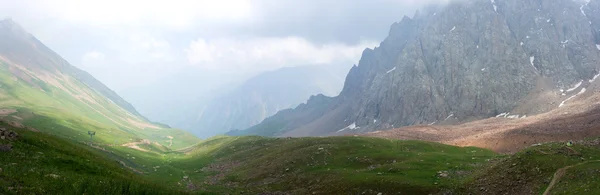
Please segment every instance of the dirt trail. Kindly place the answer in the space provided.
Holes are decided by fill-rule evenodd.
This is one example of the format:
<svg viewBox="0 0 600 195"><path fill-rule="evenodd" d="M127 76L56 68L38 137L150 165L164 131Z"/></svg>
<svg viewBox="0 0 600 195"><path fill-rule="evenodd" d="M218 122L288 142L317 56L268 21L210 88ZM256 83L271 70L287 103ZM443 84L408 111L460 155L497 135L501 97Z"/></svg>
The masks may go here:
<svg viewBox="0 0 600 195"><path fill-rule="evenodd" d="M169 136L166 137L169 139L169 146L167 147L171 147L172 146L174 137L173 137L169 135Z"/></svg>
<svg viewBox="0 0 600 195"><path fill-rule="evenodd" d="M566 173L567 170L571 168L589 163L596 162L600 162L600 160L596 160L592 161L588 161L579 163L575 165L573 165L567 166L557 170L554 175L552 180L548 186L543 194L544 195L550 195L550 192L551 190Z"/></svg>
<svg viewBox="0 0 600 195"><path fill-rule="evenodd" d="M141 144L148 144L152 143L148 140L144 140L137 142L133 142L122 144L121 146L127 147L137 150L145 152L150 152L150 151L139 147L138 145Z"/></svg>

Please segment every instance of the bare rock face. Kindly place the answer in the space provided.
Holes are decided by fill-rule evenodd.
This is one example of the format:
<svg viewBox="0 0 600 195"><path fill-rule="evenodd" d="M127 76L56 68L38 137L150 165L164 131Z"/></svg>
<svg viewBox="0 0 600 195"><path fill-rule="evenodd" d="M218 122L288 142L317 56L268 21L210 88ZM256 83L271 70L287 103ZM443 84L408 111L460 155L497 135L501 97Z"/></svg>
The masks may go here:
<svg viewBox="0 0 600 195"><path fill-rule="evenodd" d="M583 80L588 80L598 74L600 57L600 1L558 0L554 1L540 0L471 0L452 3L443 7L432 7L416 13L413 18L405 17L398 23L392 25L389 36L376 49L366 49L358 65L351 69L346 79L343 91L322 109L325 113L315 113L301 107L283 112L271 117L278 122L264 120L279 126L260 124L251 128L258 132L268 130L286 136L313 136L364 132L410 125L441 123L448 120L463 121L491 117L512 110L536 87L536 80L542 78L550 81L556 90L567 89ZM307 116L299 119L288 116ZM291 124L304 119L302 124ZM313 107L317 105L303 105L303 107Z"/></svg>

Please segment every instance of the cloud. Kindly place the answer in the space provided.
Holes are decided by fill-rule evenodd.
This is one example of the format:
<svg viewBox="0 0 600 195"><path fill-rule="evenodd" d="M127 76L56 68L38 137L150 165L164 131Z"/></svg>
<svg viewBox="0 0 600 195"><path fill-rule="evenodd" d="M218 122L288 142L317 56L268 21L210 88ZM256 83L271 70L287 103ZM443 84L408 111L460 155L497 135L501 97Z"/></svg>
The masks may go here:
<svg viewBox="0 0 600 195"><path fill-rule="evenodd" d="M187 63L183 54L179 51L173 48L169 42L162 37L142 32L117 33L113 32L109 38L104 38L101 45L97 45L84 54L76 61L71 61L72 63L89 72L104 83L117 91L121 91L136 87L150 84L164 77L177 72Z"/></svg>
<svg viewBox="0 0 600 195"><path fill-rule="evenodd" d="M85 54L84 55L82 59L84 62L84 63L86 62L102 60L105 58L105 54L96 51L92 51Z"/></svg>
<svg viewBox="0 0 600 195"><path fill-rule="evenodd" d="M175 61L176 56L176 52L171 46L169 42L163 39L157 38L151 35L147 34L131 34L127 39L123 40L117 40L117 42L114 42L111 48L112 49L120 54L121 58L128 63L137 64L166 63ZM122 43L121 41L125 42L129 47L119 47Z"/></svg>
<svg viewBox="0 0 600 195"><path fill-rule="evenodd" d="M303 0L297 1L275 0L253 0L256 21L253 25L239 26L238 32L251 33L261 36L296 36L303 37L312 42L326 43L327 42L343 42L349 44L356 44L363 40L376 40L380 41L388 35L390 25L401 20L404 15L412 16L417 9L424 5L444 3L449 0L373 0L359 1L337 0Z"/></svg>
<svg viewBox="0 0 600 195"><path fill-rule="evenodd" d="M213 21L225 22L230 21L245 21L252 18L254 8L250 0L170 0L166 1L130 0L18 0L20 1L4 2L0 3L0 5L12 10L29 10L37 14L32 14L28 17L41 18L51 18L72 23L101 27L117 26L142 27L156 27L176 29L179 30L186 29L200 22L205 22L209 23Z"/></svg>
<svg viewBox="0 0 600 195"><path fill-rule="evenodd" d="M0 17L11 17L47 45L74 65L86 70L116 91L124 91L150 83L159 82L165 77L193 69L214 75L237 75L217 77L211 84L229 82L233 79L244 78L261 71L274 69L279 67L334 63L352 64L357 63L363 48L374 46L385 38L392 23L400 20L403 15L412 15L417 7L426 3L439 2L445 0L381 0L359 1L333 0L181 0L156 1L136 0L0 0Z"/></svg>
<svg viewBox="0 0 600 195"><path fill-rule="evenodd" d="M299 37L267 37L242 40L221 39L213 40L206 40L201 38L193 41L185 51L189 63L202 69L224 71L243 71L254 70L263 71L282 67L321 64L346 63L356 63L365 48L377 46L377 42L361 42L360 44L350 45L338 43L328 44L317 44L310 42L303 38Z"/></svg>

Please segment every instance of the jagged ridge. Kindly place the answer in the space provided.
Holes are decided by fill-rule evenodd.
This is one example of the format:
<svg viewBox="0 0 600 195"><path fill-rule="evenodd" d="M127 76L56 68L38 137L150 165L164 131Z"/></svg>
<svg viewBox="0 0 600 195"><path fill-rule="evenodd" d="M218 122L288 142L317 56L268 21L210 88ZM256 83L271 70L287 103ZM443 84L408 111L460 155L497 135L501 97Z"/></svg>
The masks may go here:
<svg viewBox="0 0 600 195"><path fill-rule="evenodd" d="M359 64L350 70L342 93L328 105L324 114L300 107L292 111L282 112L273 117L283 119L278 121L284 129L271 130L285 136L311 136L363 132L410 125L459 122L490 117L512 110L520 105L524 99L535 88L537 79L546 79L557 92L568 89L580 81L590 79L599 72L597 62L600 55L597 46L600 21L599 4L597 0L589 2L566 0L551 1L533 0L513 0L499 1L474 0L452 3L444 7L430 7L410 18L405 16L399 23L392 24L389 36L378 48L365 50ZM273 127L264 123L251 128L264 130ZM312 116L295 120L292 116ZM304 119L304 124L293 123Z"/></svg>

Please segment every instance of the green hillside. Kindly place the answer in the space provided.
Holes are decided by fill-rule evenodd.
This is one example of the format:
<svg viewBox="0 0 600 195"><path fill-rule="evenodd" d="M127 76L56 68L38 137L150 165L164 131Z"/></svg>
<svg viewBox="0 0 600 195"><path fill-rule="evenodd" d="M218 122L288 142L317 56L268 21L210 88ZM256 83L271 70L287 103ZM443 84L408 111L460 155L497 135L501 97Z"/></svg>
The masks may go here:
<svg viewBox="0 0 600 195"><path fill-rule="evenodd" d="M476 175L474 181L464 187L463 193L508 194L541 194L545 193L552 194L596 194L600 193L600 178L598 175L600 168L600 139L595 139L585 140L576 142L570 147L563 143L552 143L531 147L491 165L491 166Z"/></svg>
<svg viewBox="0 0 600 195"><path fill-rule="evenodd" d="M107 158L104 151L76 142L66 140L42 133L37 133L23 129L15 129L1 122L0 127L15 131L21 136L15 141L0 140L0 146L7 144L12 144L12 151L0 151L0 194L153 194L157 192L172 194L179 194L184 192L175 188L152 182L143 176L128 170L112 159Z"/></svg>
<svg viewBox="0 0 600 195"><path fill-rule="evenodd" d="M542 194L547 190L552 194L593 194L600 190L600 180L597 176L600 165L600 143L598 139L576 142L572 147L562 143L551 143L532 147L513 155L501 155L484 149L468 147L464 148L420 141L404 141L359 137L295 138L233 137L216 137L202 141L194 146L175 151L154 143L140 144L140 149L88 143L58 137L25 129L8 127L21 135L15 140L0 140L0 147L12 143L12 151L0 151L0 194L51 194L66 192L70 194L162 194L256 194L265 192L287 194L504 194Z"/></svg>
<svg viewBox="0 0 600 195"><path fill-rule="evenodd" d="M117 145L139 141L145 139L175 149L189 146L199 141L196 137L186 132L150 122L136 111L132 106L103 84L87 73L71 65L11 20L1 20L0 25L0 78L0 118L19 124L24 124L40 130L70 139L81 140L89 140L88 131L96 131L95 142Z"/></svg>

